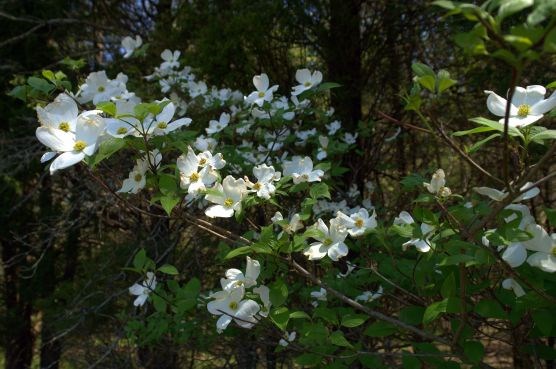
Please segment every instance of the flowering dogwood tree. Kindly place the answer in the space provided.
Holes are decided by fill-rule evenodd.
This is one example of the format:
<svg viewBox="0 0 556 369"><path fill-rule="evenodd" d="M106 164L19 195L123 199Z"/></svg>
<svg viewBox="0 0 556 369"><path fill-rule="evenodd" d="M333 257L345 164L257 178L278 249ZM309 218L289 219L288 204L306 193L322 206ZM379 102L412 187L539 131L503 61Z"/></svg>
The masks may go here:
<svg viewBox="0 0 556 369"><path fill-rule="evenodd" d="M554 225L553 213L535 213L527 204L555 174L539 177L540 168L554 162L556 130L548 129L549 116L556 106L556 94L545 93L556 85L517 87L524 67L544 53L556 52L554 24L535 18L527 21L536 31L504 34L503 19L533 4L516 0L514 8L502 2L492 9L447 1L437 2L453 15L462 14L476 26L465 37L478 48L497 47L492 55L505 61L513 73L506 98L487 90L483 115L497 115L497 121L482 117L470 119L478 128L446 134L440 120L426 110L456 83L445 70L437 72L421 63L414 63L415 84L405 98L407 110L413 111L422 124L417 128L451 148L485 177L483 183L473 183L474 191L461 192L449 166L430 169L430 178L410 182L418 196L397 216L371 200L372 182L362 194L356 187L347 196L342 160L356 157L358 132L346 131L330 111L327 98L335 83L324 82L322 72L305 68L297 70L295 87L271 85L272 76L262 73L253 77L254 90L242 92L211 86L196 77L190 67L180 65L180 50L166 50L161 53L161 63L146 80L160 92L157 96L142 96L128 89L128 77L121 72L112 79L105 71L92 72L77 89L59 88L49 102L36 107L39 124L35 135L46 151L41 160L48 164L51 175L61 175L71 166L81 165L119 201L149 216L182 219L216 237L228 246L224 259L232 268L223 266L219 285L208 286L195 278L185 281L179 269L139 250L128 269L138 275L129 288L130 303L148 312L148 318L167 327L148 338L152 340L172 331L169 321L184 320L193 328L195 314L207 313L214 317L214 330L223 336L235 329L275 331L276 350L294 350L297 364L327 368L370 367L381 367L381 356L398 359L396 363L406 368L488 367L480 331L494 320L513 324L532 318L531 333L537 339L554 336L556 239L546 224ZM504 170L501 179L476 163L470 155L493 139L502 139L505 149L499 156ZM130 171L110 179L99 177L95 171L100 162L109 166L116 154L126 158ZM491 133L465 151L454 137ZM510 171L509 150L516 150L524 159L522 171ZM126 59L142 44L141 38L122 40ZM380 338L384 343L371 352L364 350L364 340ZM145 196L150 204L142 208L136 197ZM393 122L406 128L415 127L390 117ZM58 79L51 81L45 73L45 82L60 87ZM130 324L130 336L141 331Z"/></svg>

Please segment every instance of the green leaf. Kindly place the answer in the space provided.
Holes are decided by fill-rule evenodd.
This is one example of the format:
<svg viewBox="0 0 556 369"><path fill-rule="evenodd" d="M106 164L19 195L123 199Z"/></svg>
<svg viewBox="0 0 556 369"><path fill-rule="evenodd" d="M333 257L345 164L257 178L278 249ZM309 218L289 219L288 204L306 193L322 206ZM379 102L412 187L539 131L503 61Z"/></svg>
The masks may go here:
<svg viewBox="0 0 556 369"><path fill-rule="evenodd" d="M353 346L347 340L344 336L343 332L339 331L334 331L336 332L331 333L329 338L331 343L337 346L346 347L352 348Z"/></svg>
<svg viewBox="0 0 556 369"><path fill-rule="evenodd" d="M428 76L432 76L434 79L435 75L434 71L432 68L425 64L417 62L416 62L412 64L412 69L415 74L419 77Z"/></svg>
<svg viewBox="0 0 556 369"><path fill-rule="evenodd" d="M434 93L436 84L436 79L434 75L426 75L418 78L418 82L424 87L430 91Z"/></svg>
<svg viewBox="0 0 556 369"><path fill-rule="evenodd" d="M402 360L402 364L404 369L420 369L422 366L420 360L413 356L411 356L411 353L407 353L409 354L403 356Z"/></svg>
<svg viewBox="0 0 556 369"><path fill-rule="evenodd" d="M396 327L390 323L382 321L377 321L366 328L364 335L372 337L385 337L391 335L397 331Z"/></svg>
<svg viewBox="0 0 556 369"><path fill-rule="evenodd" d="M342 85L337 83L331 82L326 82L321 84L320 84L317 89L319 91L324 91L329 90L335 88L341 87Z"/></svg>
<svg viewBox="0 0 556 369"><path fill-rule="evenodd" d="M328 187L329 186L325 183L319 183L310 187L310 194L311 198L316 199L323 198L331 199L331 196Z"/></svg>
<svg viewBox="0 0 556 369"><path fill-rule="evenodd" d="M153 293L148 296L152 299L154 308L158 312L166 312L166 309L167 305L165 300L161 297Z"/></svg>
<svg viewBox="0 0 556 369"><path fill-rule="evenodd" d="M171 195L167 195L163 196L160 198L160 202L163 208L170 217L173 208L180 202L180 198L172 194Z"/></svg>
<svg viewBox="0 0 556 369"><path fill-rule="evenodd" d="M32 76L27 79L27 83L33 88L46 94L47 94L55 88L56 87L44 79Z"/></svg>
<svg viewBox="0 0 556 369"><path fill-rule="evenodd" d="M485 354L485 351L483 346L480 342L476 341L468 341L463 344L464 353L469 360L474 363L476 364L480 362L483 358Z"/></svg>
<svg viewBox="0 0 556 369"><path fill-rule="evenodd" d="M442 297L446 298L455 296L456 294L456 281L454 273L450 273L450 275L446 278L442 284L441 289L441 293Z"/></svg>
<svg viewBox="0 0 556 369"><path fill-rule="evenodd" d="M492 299L484 299L480 301L475 305L474 311L483 317L490 318L507 319L507 313L503 309L498 302Z"/></svg>
<svg viewBox="0 0 556 369"><path fill-rule="evenodd" d="M501 132L505 131L504 130L504 124L500 123L501 122L491 120L481 117L474 117L476 118L471 118L470 121L483 126L487 126L495 129ZM508 132L511 136L524 138L523 134L516 128L514 127L507 127L509 128Z"/></svg>
<svg viewBox="0 0 556 369"><path fill-rule="evenodd" d="M309 315L306 313L302 311L295 311L290 313L290 319L311 319Z"/></svg>
<svg viewBox="0 0 556 369"><path fill-rule="evenodd" d="M551 336L552 330L554 323L554 319L553 314L548 310L537 310L532 313L532 318L535 323L535 327L545 336Z"/></svg>
<svg viewBox="0 0 556 369"><path fill-rule="evenodd" d="M178 188L178 187L175 176L173 175L165 174L161 174L159 177L159 187L160 191L163 195L167 195L176 193Z"/></svg>
<svg viewBox="0 0 556 369"><path fill-rule="evenodd" d="M281 280L277 280L269 286L270 290L270 300L273 306L277 307L283 304L286 300L288 296L288 289L286 284Z"/></svg>
<svg viewBox="0 0 556 369"><path fill-rule="evenodd" d="M168 264L163 264L158 270L162 273L170 275L178 275L179 273L179 272L175 266Z"/></svg>
<svg viewBox="0 0 556 369"><path fill-rule="evenodd" d="M289 321L290 317L290 315L289 310L285 307L281 307L276 309L272 309L270 316L271 320L276 324L276 326L282 330L285 330Z"/></svg>
<svg viewBox="0 0 556 369"><path fill-rule="evenodd" d="M8 95L23 101L24 102L28 101L27 100L27 96L29 88L28 86L15 86L8 94Z"/></svg>
<svg viewBox="0 0 556 369"><path fill-rule="evenodd" d="M408 324L415 325L419 325L423 321L423 317L425 308L420 306L408 306L408 307L401 309L399 315L400 320Z"/></svg>
<svg viewBox="0 0 556 369"><path fill-rule="evenodd" d="M115 116L116 114L116 106L114 102L108 101L106 102L101 102L97 104L96 103L96 108L102 111L108 115L111 116Z"/></svg>
<svg viewBox="0 0 556 369"><path fill-rule="evenodd" d="M474 143L474 144L466 150L470 154L474 153L480 149L483 146L490 141L496 138L501 136L501 134L497 133L495 133L479 141Z"/></svg>
<svg viewBox="0 0 556 369"><path fill-rule="evenodd" d="M250 253L252 250L251 246L243 246L232 250L223 258L226 259L230 259L234 258L238 256L244 255Z"/></svg>
<svg viewBox="0 0 556 369"><path fill-rule="evenodd" d="M547 140L551 140L556 139L556 130L545 130L534 135L529 139L532 141Z"/></svg>
<svg viewBox="0 0 556 369"><path fill-rule="evenodd" d="M454 136L462 136L475 134L480 133L489 132L494 130L498 130L496 128L488 127L477 127L472 129L464 131L458 131L451 134Z"/></svg>
<svg viewBox="0 0 556 369"><path fill-rule="evenodd" d="M343 316L341 320L341 325L345 327L351 328L359 326L363 324L368 318L366 315L358 314L349 314L344 316Z"/></svg>
<svg viewBox="0 0 556 369"><path fill-rule="evenodd" d="M136 254L133 261L133 265L136 269L141 270L145 264L147 260L146 250L144 249L140 249Z"/></svg>
<svg viewBox="0 0 556 369"><path fill-rule="evenodd" d="M117 138L109 138L101 143L96 154L92 157L91 164L93 167L99 164L103 160L107 159L125 146L125 140Z"/></svg>
<svg viewBox="0 0 556 369"><path fill-rule="evenodd" d="M296 364L304 366L313 366L319 364L322 360L322 356L321 356L317 354L309 353L305 353L295 358L294 360Z"/></svg>
<svg viewBox="0 0 556 369"><path fill-rule="evenodd" d="M505 18L519 12L524 9L533 5L534 1L532 0L504 0L499 7L497 17L497 21L501 22Z"/></svg>
<svg viewBox="0 0 556 369"><path fill-rule="evenodd" d="M42 70L41 75L50 81L54 83L55 83L56 79L56 78L54 74L51 70Z"/></svg>
<svg viewBox="0 0 556 369"><path fill-rule="evenodd" d="M425 311L423 317L423 324L427 324L435 320L440 314L446 312L447 310L448 304L448 300L446 297L444 300L436 302L428 306Z"/></svg>
<svg viewBox="0 0 556 369"><path fill-rule="evenodd" d="M443 92L454 85L457 84L457 81L453 79L449 78L439 78L438 83L438 92L441 93Z"/></svg>

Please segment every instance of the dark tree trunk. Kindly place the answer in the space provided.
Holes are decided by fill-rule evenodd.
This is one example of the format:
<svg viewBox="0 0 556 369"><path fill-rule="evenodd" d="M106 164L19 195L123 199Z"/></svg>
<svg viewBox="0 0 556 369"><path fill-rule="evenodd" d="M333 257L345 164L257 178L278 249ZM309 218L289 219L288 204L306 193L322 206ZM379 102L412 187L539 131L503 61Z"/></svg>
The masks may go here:
<svg viewBox="0 0 556 369"><path fill-rule="evenodd" d="M25 293L22 289L22 283L26 283L19 279L19 268L14 258L17 254L18 249L14 242L4 241L2 244L2 256L4 267L4 281L5 279L4 294L5 304L7 313L5 325L6 332L5 343L5 369L26 369L30 368L32 358L34 339L31 323L32 306L25 298Z"/></svg>
<svg viewBox="0 0 556 369"><path fill-rule="evenodd" d="M330 0L330 30L328 44L324 53L328 69L328 80L339 83L343 86L336 91L332 90L331 101L337 115L342 121L345 128L349 131L354 131L361 117L361 92L362 88L361 73L361 56L360 21L361 0Z"/></svg>

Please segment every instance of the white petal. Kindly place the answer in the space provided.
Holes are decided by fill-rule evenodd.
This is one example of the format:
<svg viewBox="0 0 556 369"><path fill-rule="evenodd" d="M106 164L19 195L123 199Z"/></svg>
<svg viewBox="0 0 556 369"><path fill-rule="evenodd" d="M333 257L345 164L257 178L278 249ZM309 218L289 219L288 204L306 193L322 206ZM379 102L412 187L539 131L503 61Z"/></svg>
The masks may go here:
<svg viewBox="0 0 556 369"><path fill-rule="evenodd" d="M143 295L139 295L134 301L134 306L143 306L146 301L148 297L148 295L146 294L141 294Z"/></svg>
<svg viewBox="0 0 556 369"><path fill-rule="evenodd" d="M504 116L506 108L507 100L501 97L492 91L486 91L484 92L488 94L487 103L487 107L489 111L493 114L497 116Z"/></svg>
<svg viewBox="0 0 556 369"><path fill-rule="evenodd" d="M528 257L527 261L531 266L539 268L546 272L552 273L556 271L556 258L554 255L538 252Z"/></svg>
<svg viewBox="0 0 556 369"><path fill-rule="evenodd" d="M57 152L73 151L74 142L74 134L60 130L44 127L38 127L36 130L36 136L39 141L44 145Z"/></svg>
<svg viewBox="0 0 556 369"><path fill-rule="evenodd" d="M542 252L547 253L551 253L553 246L553 241L546 231L543 227L537 224L529 224L525 230L533 235L533 238L527 241L524 241L523 243L527 249L534 251Z"/></svg>
<svg viewBox="0 0 556 369"><path fill-rule="evenodd" d="M492 199L496 201L502 201L508 194L506 193L493 188L485 187L476 187L472 189L478 193L482 195L487 196Z"/></svg>
<svg viewBox="0 0 556 369"><path fill-rule="evenodd" d="M59 156L51 163L50 168L50 173L52 174L56 171L60 169L64 169L77 163L84 159L85 155L83 152L65 152Z"/></svg>
<svg viewBox="0 0 556 369"><path fill-rule="evenodd" d="M304 250L304 255L308 257L309 260L317 260L321 259L325 256L327 255L327 248L321 243L313 243L313 244Z"/></svg>
<svg viewBox="0 0 556 369"><path fill-rule="evenodd" d="M556 91L552 93L550 97L545 100L542 100L532 106L530 112L531 114L540 115L544 114L550 111L555 107L556 107Z"/></svg>
<svg viewBox="0 0 556 369"><path fill-rule="evenodd" d="M226 329L229 324L232 320L232 319L230 316L226 315L222 315L218 320L216 324L218 331L222 331Z"/></svg>
<svg viewBox="0 0 556 369"><path fill-rule="evenodd" d="M224 206L220 205L214 205L205 210L205 215L212 218L218 217L227 218L232 217L234 213L234 210L230 208L225 208Z"/></svg>
<svg viewBox="0 0 556 369"><path fill-rule="evenodd" d="M527 93L526 97L524 101L524 104L531 106L533 106L538 103L544 100L544 97L546 93L546 88L540 85L531 85L526 88Z"/></svg>
<svg viewBox="0 0 556 369"><path fill-rule="evenodd" d="M41 157L40 162L43 163L44 163L50 160L55 157L57 153L49 151L50 152L45 152Z"/></svg>
<svg viewBox="0 0 556 369"><path fill-rule="evenodd" d="M249 257L247 257L246 276L246 278L256 281L258 277L260 274L260 265L259 261L252 259Z"/></svg>
<svg viewBox="0 0 556 369"><path fill-rule="evenodd" d="M519 107L520 105L525 104L526 99L527 95L527 91L525 88L517 86L518 87L515 87L514 93L512 99L512 103L515 107Z"/></svg>
<svg viewBox="0 0 556 369"><path fill-rule="evenodd" d="M329 248L327 253L328 253L329 258L334 261L338 261L338 259L347 255L349 251L349 250L346 244L342 242L333 245Z"/></svg>
<svg viewBox="0 0 556 369"><path fill-rule="evenodd" d="M533 123L539 120L544 116L540 115L527 115L526 117L514 116L510 117L508 121L509 126L515 128L524 127ZM499 122L504 125L505 120L500 118Z"/></svg>
<svg viewBox="0 0 556 369"><path fill-rule="evenodd" d="M507 247L502 255L502 259L508 263L512 268L518 267L524 263L527 258L527 252L523 244L519 243L512 243Z"/></svg>
<svg viewBox="0 0 556 369"><path fill-rule="evenodd" d="M256 87L258 91L265 91L267 90L269 85L269 81L268 76L264 73L260 74L262 75L258 75L254 76L253 81L254 86Z"/></svg>

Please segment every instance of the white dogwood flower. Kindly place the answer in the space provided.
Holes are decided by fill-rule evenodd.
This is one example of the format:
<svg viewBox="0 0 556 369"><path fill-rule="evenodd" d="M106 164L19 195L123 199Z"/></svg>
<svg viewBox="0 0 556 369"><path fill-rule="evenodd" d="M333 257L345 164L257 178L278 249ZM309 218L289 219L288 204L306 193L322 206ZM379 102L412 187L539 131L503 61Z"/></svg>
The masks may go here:
<svg viewBox="0 0 556 369"><path fill-rule="evenodd" d="M533 238L524 242L525 247L529 250L536 252L527 258L527 263L544 271L551 273L556 272L556 233L549 235L544 228L537 224L531 224L525 229L534 236Z"/></svg>
<svg viewBox="0 0 556 369"><path fill-rule="evenodd" d="M243 285L237 288L219 291L209 296L215 299L207 304L207 308L210 313L214 315L220 315L220 317L217 321L216 325L218 333L224 331L233 319L240 327L251 329L257 322L255 315L259 312L260 308L259 304L253 300L249 299L244 300L245 289Z"/></svg>
<svg viewBox="0 0 556 369"><path fill-rule="evenodd" d="M401 245L404 252L410 246L415 246L419 252L427 252L431 250L431 247L429 239L436 227L426 223L422 223L420 227L421 233L423 238L413 238ZM411 215L406 211L402 211L399 216L395 218L394 223L400 225L407 224L411 224L415 223L415 222Z"/></svg>
<svg viewBox="0 0 556 369"><path fill-rule="evenodd" d="M39 122L41 126L61 130L65 132L75 132L77 119L79 114L77 105L73 98L64 93L61 93L50 103L43 108L39 106L36 109Z"/></svg>
<svg viewBox="0 0 556 369"><path fill-rule="evenodd" d="M326 226L323 220L319 218L314 227L321 232L321 235L313 236L318 242L311 243L304 251L304 255L308 257L309 260L318 260L327 255L332 261L337 261L348 254L348 248L344 241L346 238L348 233L346 229L338 219L330 219L330 227Z"/></svg>
<svg viewBox="0 0 556 369"><path fill-rule="evenodd" d="M244 179L235 179L229 175L222 181L222 184L218 183L214 186L210 193L205 196L206 200L215 204L205 210L205 215L212 218L217 217L229 217L233 216L235 211L241 211L241 202L247 191L246 185Z"/></svg>
<svg viewBox="0 0 556 369"><path fill-rule="evenodd" d="M211 135L218 132L222 131L223 129L227 127L230 121L230 114L223 112L220 116L219 120L210 120L209 125L209 127L205 129L207 133L207 135Z"/></svg>
<svg viewBox="0 0 556 369"><path fill-rule="evenodd" d="M124 58L128 58L132 55L134 51L142 45L142 38L138 35L136 35L135 39L129 36L124 37L121 43L121 44L125 51Z"/></svg>
<svg viewBox="0 0 556 369"><path fill-rule="evenodd" d="M549 98L544 99L546 92L545 87L538 85L532 85L525 88L516 86L510 107L509 118L508 123L510 127L523 127L531 124L542 118L544 114L553 109L556 105L556 91ZM503 117L498 121L504 125L507 100L498 95L492 91L487 91L484 92L488 94L487 103L487 107L490 112L496 116Z"/></svg>
<svg viewBox="0 0 556 369"><path fill-rule="evenodd" d="M312 74L309 69L301 69L296 71L295 77L299 85L293 87L292 95L296 96L300 94L305 91L317 86L322 82L323 74L319 71L314 71Z"/></svg>
<svg viewBox="0 0 556 369"><path fill-rule="evenodd" d="M98 147L98 141L105 128L104 121L102 117L98 115L99 111L87 111L78 116L75 133L47 127L37 127L36 134L38 140L53 151L61 153L50 165L50 170L51 174L60 169L64 169L81 161L87 156L93 155L96 151Z"/></svg>
<svg viewBox="0 0 556 369"><path fill-rule="evenodd" d="M446 184L445 175L444 171L442 169L438 169L433 175L430 183L422 183L431 194L439 195L446 194L450 192L445 185Z"/></svg>
<svg viewBox="0 0 556 369"><path fill-rule="evenodd" d="M503 288L508 290L512 290L516 296L518 298L523 296L526 294L524 290L515 280L511 278L508 278L503 281L502 282L502 286Z"/></svg>
<svg viewBox="0 0 556 369"><path fill-rule="evenodd" d="M134 306L143 306L147 299L150 293L155 290L157 283L155 274L152 272L146 272L146 279L140 284L136 283L129 287L129 293L136 296L138 297L134 301Z"/></svg>
<svg viewBox="0 0 556 369"><path fill-rule="evenodd" d="M474 187L473 190L478 193L482 195L486 196L496 201L502 201L508 196L507 192L488 187ZM530 188L532 184L531 182L528 182L522 186L520 191L528 190L523 193L513 200L514 203L523 201L528 200L536 196L540 193L540 189L537 187Z"/></svg>
<svg viewBox="0 0 556 369"><path fill-rule="evenodd" d="M290 217L289 223L285 224L280 224L284 232L289 233L287 234L292 234L299 230L303 228L303 224L301 220L300 214L296 213ZM278 223L283 221L284 219L281 212L277 211L271 219L272 223ZM281 232L277 238L281 238Z"/></svg>
<svg viewBox="0 0 556 369"><path fill-rule="evenodd" d="M226 290L236 288L239 286L243 286L246 288L254 287L257 283L257 279L260 273L260 265L259 261L252 259L248 256L247 257L246 270L245 275L241 270L233 268L227 270L225 274L226 278L221 279L221 284L223 289Z"/></svg>
<svg viewBox="0 0 556 369"><path fill-rule="evenodd" d="M373 213L370 217L367 209L361 208L358 212L354 213L349 216L340 211L337 212L337 217L343 224L348 230L348 233L353 237L357 237L363 235L367 230L377 228L376 214L373 210Z"/></svg>
<svg viewBox="0 0 556 369"><path fill-rule="evenodd" d="M258 197L268 200L275 192L276 188L273 182L278 181L281 177L281 173L276 171L274 167L263 164L253 167L253 173L257 180L254 184L247 179L246 183L248 187L252 189L256 193Z"/></svg>
<svg viewBox="0 0 556 369"><path fill-rule="evenodd" d="M253 83L257 90L247 96L246 101L250 104L256 104L260 107L262 107L265 101L268 102L272 101L273 97L273 93L278 89L278 85L275 85L269 88L269 79L266 73L262 73L261 75L257 75L253 77Z"/></svg>
<svg viewBox="0 0 556 369"><path fill-rule="evenodd" d="M135 194L145 187L146 183L146 173L150 168L151 164L156 168L159 166L162 159L162 156L158 150L154 149L153 151L149 153L148 157L137 159L136 164L133 169L130 173L128 178L124 180L121 188L116 192L126 193L130 193Z"/></svg>
<svg viewBox="0 0 556 369"><path fill-rule="evenodd" d="M376 292L368 291L363 292L363 293L355 298L356 301L371 302L372 302L378 299L383 296L384 292L381 284Z"/></svg>
<svg viewBox="0 0 556 369"><path fill-rule="evenodd" d="M285 347L289 345L289 343L293 342L295 340L296 336L296 332L294 331L293 331L290 333L286 331L284 335L284 338L281 338L279 341L279 345Z"/></svg>
<svg viewBox="0 0 556 369"><path fill-rule="evenodd" d="M307 157L302 158L298 156L294 156L291 161L284 161L283 166L283 172L284 176L291 176L295 185L302 182L313 182L318 181L320 182L324 173L321 169L313 170L313 163L310 157L306 156Z"/></svg>
<svg viewBox="0 0 556 369"><path fill-rule="evenodd" d="M197 156L191 147L188 147L188 151L186 155L181 155L177 160L177 165L180 175L180 185L182 189L187 189L189 194L196 194L200 191L204 191L207 187L212 185L217 180L218 176L217 172L209 165L205 165L207 160L206 158ZM203 160L203 166L200 165Z"/></svg>
<svg viewBox="0 0 556 369"><path fill-rule="evenodd" d="M164 62L160 64L160 69L163 70L178 68L180 64L178 60L181 54L181 52L177 50L173 52L169 49L165 49L160 55Z"/></svg>
<svg viewBox="0 0 556 369"><path fill-rule="evenodd" d="M315 301L312 301L312 305L316 308L319 304L318 300L319 301L327 301L327 293L326 289L322 288L319 289L321 290L316 291L312 291L310 294L311 298L315 299Z"/></svg>
<svg viewBox="0 0 556 369"><path fill-rule="evenodd" d="M260 299L263 304L258 314L264 317L268 317L272 304L270 300L270 289L266 286L263 285L253 288L253 292L257 294L258 294Z"/></svg>

